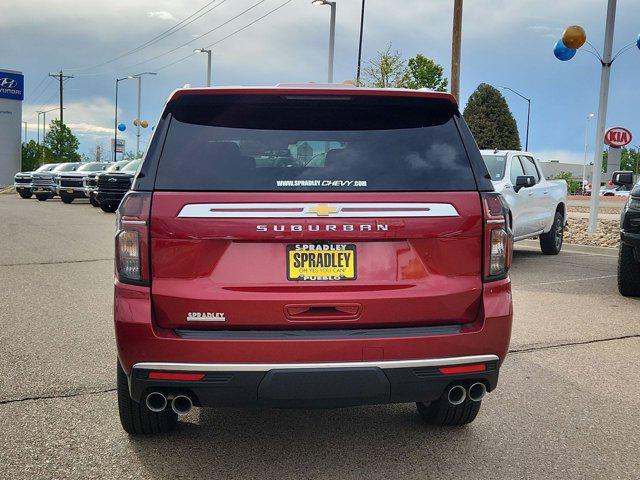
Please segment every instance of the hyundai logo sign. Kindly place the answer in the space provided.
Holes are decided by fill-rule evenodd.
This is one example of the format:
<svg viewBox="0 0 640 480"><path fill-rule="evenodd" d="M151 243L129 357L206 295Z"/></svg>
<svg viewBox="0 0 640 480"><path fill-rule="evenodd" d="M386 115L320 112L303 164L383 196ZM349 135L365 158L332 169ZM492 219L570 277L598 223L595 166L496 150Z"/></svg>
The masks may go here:
<svg viewBox="0 0 640 480"><path fill-rule="evenodd" d="M2 98L22 101L24 97L24 78L22 74L0 71L0 100Z"/></svg>

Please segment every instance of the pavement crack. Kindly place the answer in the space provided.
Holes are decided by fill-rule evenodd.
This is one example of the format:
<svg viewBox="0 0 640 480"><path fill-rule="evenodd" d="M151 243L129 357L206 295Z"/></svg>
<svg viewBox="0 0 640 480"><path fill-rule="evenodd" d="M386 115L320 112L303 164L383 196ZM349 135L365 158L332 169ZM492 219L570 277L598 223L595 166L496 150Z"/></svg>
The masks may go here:
<svg viewBox="0 0 640 480"><path fill-rule="evenodd" d="M525 353L536 351L559 348L593 344L614 341L638 338L640 338L640 334L627 335L582 341L571 342L549 345L545 345L515 349L510 349L508 353L510 354Z"/></svg>
<svg viewBox="0 0 640 480"><path fill-rule="evenodd" d="M32 262L18 263L4 264L0 264L0 267L28 266L35 265L51 265L68 264L87 263L105 261L113 261L113 257L108 258L100 258L94 259L74 260L56 261L46 262Z"/></svg>
<svg viewBox="0 0 640 480"><path fill-rule="evenodd" d="M63 398L71 398L81 396L89 395L93 395L112 392L116 391L116 388L110 388L98 390L90 391L72 392L64 394L60 394L42 395L27 397L11 399L0 400L0 405L29 401L45 400Z"/></svg>

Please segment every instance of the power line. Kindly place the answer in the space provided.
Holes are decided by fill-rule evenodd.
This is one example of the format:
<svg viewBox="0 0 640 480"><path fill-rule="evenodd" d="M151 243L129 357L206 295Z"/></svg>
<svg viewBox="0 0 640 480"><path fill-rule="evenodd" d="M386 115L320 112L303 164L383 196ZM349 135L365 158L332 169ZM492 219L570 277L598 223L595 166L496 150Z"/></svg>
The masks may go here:
<svg viewBox="0 0 640 480"><path fill-rule="evenodd" d="M208 49L218 44L240 32L251 26L275 12L293 1L294 0L287 0L281 4L277 7L273 9L244 26L232 32L226 36L216 41L211 44L204 47ZM169 67L181 62L195 55L195 52L188 55L177 60L167 64L155 69L157 71L162 70Z"/></svg>
<svg viewBox="0 0 640 480"><path fill-rule="evenodd" d="M230 19L220 24L206 32L200 35L193 38L193 39L165 52L142 61L122 68L124 69L130 69L162 57L178 50L197 41L203 37L206 36L224 26L255 8L267 0L259 0L259 1L241 12Z"/></svg>
<svg viewBox="0 0 640 480"><path fill-rule="evenodd" d="M170 28L164 31L140 45L130 50L108 60L92 66L86 67L78 67L67 69L72 71L79 70L86 70L103 66L140 51L168 37L181 30L226 2L228 0L221 0L220 2L199 15L197 14L219 0L212 0L196 11Z"/></svg>

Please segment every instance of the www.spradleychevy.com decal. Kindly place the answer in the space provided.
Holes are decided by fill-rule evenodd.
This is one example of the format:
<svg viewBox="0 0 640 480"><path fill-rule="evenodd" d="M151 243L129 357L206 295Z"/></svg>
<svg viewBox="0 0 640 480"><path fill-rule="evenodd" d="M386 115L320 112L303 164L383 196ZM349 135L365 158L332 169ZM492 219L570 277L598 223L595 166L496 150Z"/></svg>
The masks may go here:
<svg viewBox="0 0 640 480"><path fill-rule="evenodd" d="M276 185L279 187L367 187L367 180L276 180Z"/></svg>

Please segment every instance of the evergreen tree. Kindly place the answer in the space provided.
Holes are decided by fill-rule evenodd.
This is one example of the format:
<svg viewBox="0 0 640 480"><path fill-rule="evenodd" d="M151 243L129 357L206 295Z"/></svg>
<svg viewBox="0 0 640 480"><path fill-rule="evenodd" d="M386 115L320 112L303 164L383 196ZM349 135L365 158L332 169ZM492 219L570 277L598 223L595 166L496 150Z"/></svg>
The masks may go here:
<svg viewBox="0 0 640 480"><path fill-rule="evenodd" d="M46 147L54 154L55 162L69 162L80 161L80 156L77 151L79 146L79 141L71 131L65 124L61 124L59 120L53 120L43 142Z"/></svg>
<svg viewBox="0 0 640 480"><path fill-rule="evenodd" d="M470 97L464 110L463 115L480 149L520 150L521 146L516 122L502 94L496 88L482 82Z"/></svg>

